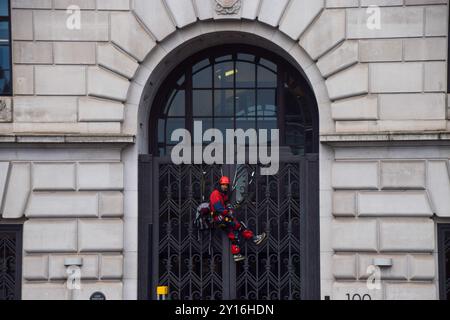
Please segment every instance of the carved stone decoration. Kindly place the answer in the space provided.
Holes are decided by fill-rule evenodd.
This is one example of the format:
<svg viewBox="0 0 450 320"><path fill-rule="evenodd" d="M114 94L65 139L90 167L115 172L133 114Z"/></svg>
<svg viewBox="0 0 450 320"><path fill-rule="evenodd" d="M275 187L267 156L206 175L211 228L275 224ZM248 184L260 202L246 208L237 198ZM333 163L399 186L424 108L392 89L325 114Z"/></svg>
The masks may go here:
<svg viewBox="0 0 450 320"><path fill-rule="evenodd" d="M5 97L0 97L0 122L11 122L12 120L12 103L11 98Z"/></svg>
<svg viewBox="0 0 450 320"><path fill-rule="evenodd" d="M237 14L239 11L241 7L241 0L215 0L216 2L216 7L215 9L218 15L228 15Z"/></svg>

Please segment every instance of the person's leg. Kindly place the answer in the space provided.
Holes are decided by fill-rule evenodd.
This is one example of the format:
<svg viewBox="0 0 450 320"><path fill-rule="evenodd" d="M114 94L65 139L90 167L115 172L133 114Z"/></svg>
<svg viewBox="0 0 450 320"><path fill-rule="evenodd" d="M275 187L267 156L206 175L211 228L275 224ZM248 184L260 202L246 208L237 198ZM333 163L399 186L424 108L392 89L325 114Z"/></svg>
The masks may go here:
<svg viewBox="0 0 450 320"><path fill-rule="evenodd" d="M230 230L227 235L230 240L231 244L231 253L234 255L240 254L240 248L238 235L234 230Z"/></svg>
<svg viewBox="0 0 450 320"><path fill-rule="evenodd" d="M215 218L216 224L216 225L226 233L228 238L229 238L231 245L231 253L234 255L239 255L240 253L239 238L239 233L233 220L229 220L224 218L219 220L220 219Z"/></svg>
<svg viewBox="0 0 450 320"><path fill-rule="evenodd" d="M235 224L243 238L247 240L252 240L254 244L259 245L263 243L265 241L266 237L266 233L264 231L263 233L259 235L255 235L255 233L251 230L243 223L241 223L235 219L234 219Z"/></svg>
<svg viewBox="0 0 450 320"><path fill-rule="evenodd" d="M247 228L246 224L240 223L235 217L233 221L234 226L234 230L236 230L245 240L249 240L254 238L254 232Z"/></svg>
<svg viewBox="0 0 450 320"><path fill-rule="evenodd" d="M228 231L227 235L230 240L231 244L231 252L233 256L235 262L241 261L245 259L245 257L241 254L240 241L240 225L236 224L236 220L234 219L232 220L227 220L226 223Z"/></svg>

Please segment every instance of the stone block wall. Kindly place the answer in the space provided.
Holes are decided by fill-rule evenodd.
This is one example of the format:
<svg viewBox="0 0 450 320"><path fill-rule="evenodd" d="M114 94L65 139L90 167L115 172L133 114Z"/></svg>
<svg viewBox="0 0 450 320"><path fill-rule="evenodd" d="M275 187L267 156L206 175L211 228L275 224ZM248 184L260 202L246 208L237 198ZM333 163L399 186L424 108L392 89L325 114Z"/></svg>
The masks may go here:
<svg viewBox="0 0 450 320"><path fill-rule="evenodd" d="M111 299L122 298L122 287L127 282L126 297L137 297L137 156L147 144L145 110L149 108L151 97L145 86L150 77L163 77L155 72L158 64L184 44L203 36L213 44L221 44L220 37L206 37L220 31L240 33L252 38L262 37L283 48L303 68L320 104L320 134L354 134L356 141L368 133L449 131L450 100L447 93L448 0L243 0L240 11L230 15L220 15L214 10L215 0L12 0L13 97L0 97L0 141L16 144L20 151L11 151L11 145L0 145L0 223L24 222L24 298L69 298L64 282L62 265L65 257L83 256L85 264L82 269L83 287L74 298L88 298L92 290L100 288ZM323 294L330 293L334 299L370 294L372 299L437 298L436 247L433 217L450 217L448 166L450 157L444 147L407 149L379 149L350 146L331 150L337 157L321 155L321 243L323 284ZM392 258L393 267L381 270L381 290L367 292L367 268L376 256ZM95 136L108 136L115 145L96 145L97 150L72 145L70 152L54 145L76 141L82 135L78 142L85 143ZM80 7L81 29L67 29L69 5ZM369 5L379 5L380 28L367 28ZM136 135L139 144L125 148L126 159L121 158L121 135ZM39 148L18 143L43 143Z"/></svg>
<svg viewBox="0 0 450 320"><path fill-rule="evenodd" d="M2 158L15 157L12 161L0 160L0 220L4 222L24 221L23 238L23 299L65 299L69 297L66 281L68 276L64 264L65 258L83 257L83 265L81 269L82 290L76 290L74 298L88 299L93 289L104 291L108 299L122 299L122 290L124 238L123 165L120 161L120 151L111 152L115 156L108 159L96 158L91 154L91 160L78 161L77 158L89 158L86 154L80 156L80 150L48 151L44 151L38 156L30 156L31 159L44 158L43 160L28 160L24 151L13 151L19 155L11 156L11 151L5 151Z"/></svg>
<svg viewBox="0 0 450 320"><path fill-rule="evenodd" d="M440 157L429 156L437 151L431 147L413 148L391 148L373 147L365 150L361 148L336 148L336 159L332 166L333 205L332 206L333 220L331 224L332 272L335 280L332 291L334 299L347 299L357 294L361 296L368 294L374 299L436 299L438 295L437 282L437 264L436 229L435 218L448 218L450 214L450 159L447 148L441 152ZM378 291L367 286L367 279L379 276L370 267L378 257L392 259L392 267L380 267L379 278L381 287Z"/></svg>
<svg viewBox="0 0 450 320"><path fill-rule="evenodd" d="M335 125L320 129L326 133L355 133L389 131L442 131L448 129L447 86L446 64L447 60L448 0L346 1L322 0L242 1L242 9L231 15L219 15L214 11L214 0L177 1L167 0L139 0L37 1L11 0L12 7L13 69L14 98L8 116L2 117L7 123L0 124L0 133L21 133L26 132L136 134L136 110L140 97L129 98L134 94L131 85L134 80L143 85L136 77L139 66L152 70L155 66L145 60L149 54L166 55L179 44L195 36L227 29L252 34L255 27L248 23L250 19L268 28L262 30L272 40L282 46L292 41L314 61L325 84L331 104L331 120ZM71 13L65 12L70 4L80 7L81 29L71 29L66 26ZM380 25L370 29L367 24L371 17L380 17ZM379 13L367 12L369 5L378 5ZM314 83L320 79L309 79Z"/></svg>

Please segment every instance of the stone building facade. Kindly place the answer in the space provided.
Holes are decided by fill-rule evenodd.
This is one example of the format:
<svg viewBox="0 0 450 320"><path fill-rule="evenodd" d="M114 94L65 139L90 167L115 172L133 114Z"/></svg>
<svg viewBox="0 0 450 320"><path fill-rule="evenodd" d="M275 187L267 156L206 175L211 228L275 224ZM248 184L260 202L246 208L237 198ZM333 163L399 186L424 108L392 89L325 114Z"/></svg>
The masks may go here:
<svg viewBox="0 0 450 320"><path fill-rule="evenodd" d="M130 0L11 0L12 96L1 97L4 107L0 114L0 226L19 226L23 252L17 252L21 279L17 280L22 299L88 299L93 292L102 291L108 299L144 299L137 288L148 285L139 273L140 223L138 200L144 197L138 169L140 155L149 155L151 107L163 82L182 61L202 50L220 45L246 44L272 51L295 66L308 82L317 102L319 145L319 179L318 183L320 241L318 273L321 299L438 299L442 295L444 274L440 273L439 226L450 223L450 110L447 85L448 55L449 5L447 0ZM82 257L81 290L67 290L66 262L72 257ZM373 277L380 281L378 289L368 285L367 279ZM381 26L370 27L368 22L378 18ZM77 13L82 24L76 27Z"/></svg>

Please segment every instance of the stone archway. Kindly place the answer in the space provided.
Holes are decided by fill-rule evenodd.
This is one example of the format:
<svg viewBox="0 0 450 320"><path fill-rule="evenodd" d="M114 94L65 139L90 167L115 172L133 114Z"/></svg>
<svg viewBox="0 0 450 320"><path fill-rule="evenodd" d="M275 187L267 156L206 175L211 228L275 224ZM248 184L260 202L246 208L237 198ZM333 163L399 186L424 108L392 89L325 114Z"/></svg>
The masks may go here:
<svg viewBox="0 0 450 320"><path fill-rule="evenodd" d="M293 65L272 52L260 47L233 43L216 47L209 47L180 64L158 88L158 95L152 102L150 119L150 155L141 155L139 165L139 192L141 196L139 215L139 274L140 298L155 296L152 289L159 285L169 285L171 299L317 299L319 295L319 240L318 135L317 104L309 86L300 73ZM278 174L268 177L261 175L257 165L230 166L190 165L175 166L168 157L165 142L161 146L159 124L161 118L169 117L166 121L186 128L191 127L194 114L215 127L238 128L274 127L280 129L280 139L283 151L280 157ZM266 232L269 236L264 251L251 246L244 247L249 262L244 266L236 265L229 260L227 241L220 232L213 232L209 237L197 235L192 226L196 208L212 189L219 171L227 172L231 177L238 171L245 176L253 170L256 183L250 193L258 195L240 208L239 215L256 232ZM244 124L234 108L231 122L226 117L214 116L220 107L212 108L210 114L203 109L213 105L188 98L200 93L204 100L208 92L224 101L226 92L228 104L239 96L242 102L239 107L247 114ZM235 67L236 80L249 68L255 70L246 74L252 79L238 85L233 81L223 85L224 89L207 90L214 87L213 83L223 82L226 77L224 68L229 68L230 64ZM167 116L175 113L164 110L173 89L178 91L180 84L183 88L175 114L183 114L184 118ZM207 77L200 83L193 81L194 62L202 70L209 70L211 77ZM214 66L204 61L215 61L215 57L227 60ZM265 70L269 70L264 81L256 75ZM295 140L282 138L289 136L289 131L296 136ZM262 109L267 110L263 118L257 116ZM218 69L223 70L223 76L217 76ZM205 188L200 188L202 181L206 182ZM255 96L255 103L248 97ZM247 123L252 116L255 121Z"/></svg>
<svg viewBox="0 0 450 320"><path fill-rule="evenodd" d="M320 118L320 133L335 132L334 123L331 118L331 102L327 88L327 84L315 62L299 44L278 29L256 21L243 21L231 19L226 20L200 21L173 32L157 43L151 45L147 54L141 53L141 56L147 56L143 60L132 80L127 94L125 123L123 127L124 133L137 134L137 144L124 150L123 159L125 163L125 205L135 203L138 196L137 187L137 163L138 155L147 153L148 130L146 126L149 110L148 105L152 101L160 80L185 56L198 50L212 45L233 42L241 42L268 45L270 49L284 57L304 73L305 78L309 81L318 102ZM331 216L331 209L326 199L331 197L327 180L321 176L321 196L326 202L320 209ZM125 262L130 266L130 270L137 270L138 261L136 252L131 252L128 256L125 252ZM134 216L128 218L125 211L125 230L138 230L138 218ZM321 161L326 168L332 156L326 147L320 146ZM128 282L130 287L134 287L137 280L137 275L133 275L129 279L125 273L125 288ZM138 22L136 29L146 32Z"/></svg>

